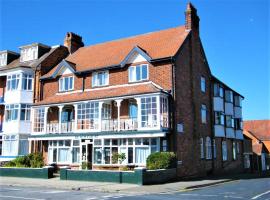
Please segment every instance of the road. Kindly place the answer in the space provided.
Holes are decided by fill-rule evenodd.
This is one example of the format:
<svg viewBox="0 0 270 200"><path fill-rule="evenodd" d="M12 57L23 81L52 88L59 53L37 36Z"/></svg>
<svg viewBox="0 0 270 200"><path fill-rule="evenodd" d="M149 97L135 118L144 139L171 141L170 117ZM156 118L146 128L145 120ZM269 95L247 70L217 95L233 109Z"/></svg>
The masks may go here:
<svg viewBox="0 0 270 200"><path fill-rule="evenodd" d="M270 200L270 178L261 178L259 179L251 179L235 181L222 184L214 186L211 186L194 190L174 192L174 193L143 194L129 194L113 193L91 192L81 191L63 190L59 190L40 188L19 187L5 186L0 187L0 200L7 200L52 200L54 199L59 200L74 200L72 199L81 200L108 200L112 199L127 200L175 200L173 199L182 200L211 200L234 199L238 199L265 200Z"/></svg>

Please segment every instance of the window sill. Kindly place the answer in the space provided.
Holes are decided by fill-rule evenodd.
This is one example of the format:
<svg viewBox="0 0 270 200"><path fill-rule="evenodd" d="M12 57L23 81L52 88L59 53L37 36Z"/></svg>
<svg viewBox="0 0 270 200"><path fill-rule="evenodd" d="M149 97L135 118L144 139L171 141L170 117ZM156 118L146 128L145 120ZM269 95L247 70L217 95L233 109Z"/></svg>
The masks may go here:
<svg viewBox="0 0 270 200"><path fill-rule="evenodd" d="M105 84L107 85L94 86L92 86L93 89L98 88L102 88L110 86L109 84Z"/></svg>

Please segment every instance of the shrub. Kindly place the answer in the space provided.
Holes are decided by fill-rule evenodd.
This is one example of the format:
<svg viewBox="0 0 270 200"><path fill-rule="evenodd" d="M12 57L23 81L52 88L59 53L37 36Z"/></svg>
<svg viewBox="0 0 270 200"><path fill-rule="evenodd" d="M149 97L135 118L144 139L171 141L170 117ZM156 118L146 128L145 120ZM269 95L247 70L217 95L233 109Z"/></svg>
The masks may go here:
<svg viewBox="0 0 270 200"><path fill-rule="evenodd" d="M92 169L92 165L91 162L82 162L81 168L86 170L91 169Z"/></svg>
<svg viewBox="0 0 270 200"><path fill-rule="evenodd" d="M12 160L8 162L3 166L7 167L23 167L40 168L44 166L44 163L43 158L41 154L41 153L34 153L27 155L18 157L13 160Z"/></svg>
<svg viewBox="0 0 270 200"><path fill-rule="evenodd" d="M126 157L125 153L113 153L112 158L112 163L114 164L118 163L118 160L121 165L122 163L126 158Z"/></svg>
<svg viewBox="0 0 270 200"><path fill-rule="evenodd" d="M176 155L172 152L156 152L151 154L150 154L147 159L146 163L147 165L147 169L153 170L156 169L164 169L175 168L176 166Z"/></svg>

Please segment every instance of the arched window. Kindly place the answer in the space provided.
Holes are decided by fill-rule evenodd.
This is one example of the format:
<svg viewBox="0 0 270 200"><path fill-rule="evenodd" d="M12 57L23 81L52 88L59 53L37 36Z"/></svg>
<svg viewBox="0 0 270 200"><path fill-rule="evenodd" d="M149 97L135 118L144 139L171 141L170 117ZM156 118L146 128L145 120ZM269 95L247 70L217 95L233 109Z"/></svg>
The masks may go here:
<svg viewBox="0 0 270 200"><path fill-rule="evenodd" d="M210 137L206 137L206 159L212 159L211 142L211 141Z"/></svg>
<svg viewBox="0 0 270 200"><path fill-rule="evenodd" d="M204 145L203 138L200 138L200 150L201 156L200 156L202 160L204 157Z"/></svg>

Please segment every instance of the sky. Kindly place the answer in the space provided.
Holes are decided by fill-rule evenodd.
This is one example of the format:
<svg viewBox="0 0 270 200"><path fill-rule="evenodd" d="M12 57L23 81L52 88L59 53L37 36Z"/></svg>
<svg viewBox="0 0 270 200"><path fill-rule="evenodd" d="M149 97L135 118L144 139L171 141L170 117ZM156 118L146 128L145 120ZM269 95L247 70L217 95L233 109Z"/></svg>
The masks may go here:
<svg viewBox="0 0 270 200"><path fill-rule="evenodd" d="M82 36L85 45L89 45L135 35L169 28L184 25L184 12L188 1L184 0L88 0L0 0L0 50L10 50L18 52L18 47L36 42L52 46L63 43L66 32L73 32ZM212 73L232 88L245 97L243 104L243 120L260 119L270 119L270 84L269 80L270 74L270 41L269 37L270 17L270 3L266 0L191 0L192 4L197 8L200 19L200 35Z"/></svg>

